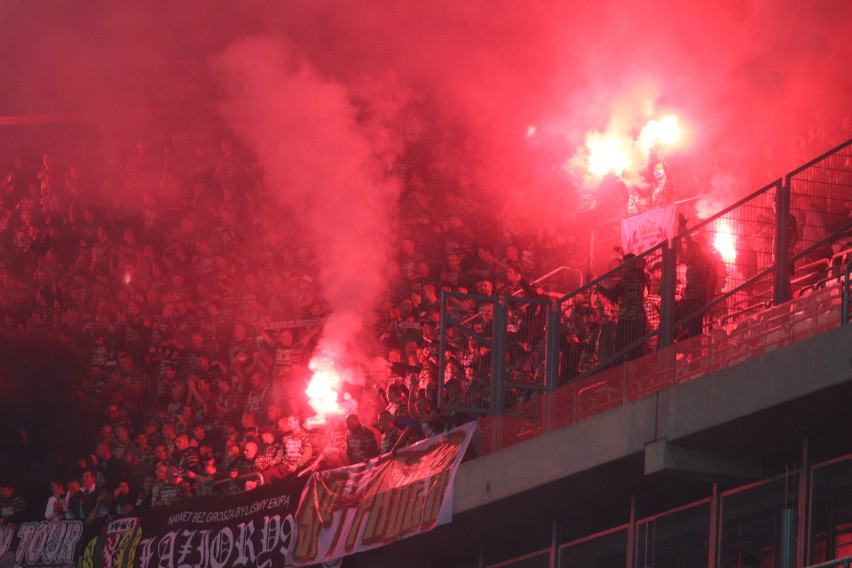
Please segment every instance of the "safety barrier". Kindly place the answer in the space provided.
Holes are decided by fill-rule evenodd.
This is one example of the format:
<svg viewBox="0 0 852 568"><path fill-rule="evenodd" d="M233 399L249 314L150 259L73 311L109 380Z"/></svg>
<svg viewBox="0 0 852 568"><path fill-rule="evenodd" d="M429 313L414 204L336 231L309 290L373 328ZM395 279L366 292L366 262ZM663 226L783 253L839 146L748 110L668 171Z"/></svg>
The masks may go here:
<svg viewBox="0 0 852 568"><path fill-rule="evenodd" d="M249 472L233 478L229 478L216 481L212 485L212 494L217 495L234 494L248 491L255 487L264 485L265 481L264 476L259 472Z"/></svg>
<svg viewBox="0 0 852 568"><path fill-rule="evenodd" d="M843 303L850 293L848 276L823 283L823 287L812 291L806 295L751 315L728 330L720 327L696 337L681 341L638 358L575 380L533 399L519 403L503 416L486 416L479 420L486 449L492 451L507 447L544 432L560 428L699 377L740 363L746 360L838 327L842 324L842 314L849 314Z"/></svg>
<svg viewBox="0 0 852 568"><path fill-rule="evenodd" d="M567 567L594 566L676 568L687 566L718 568L743 568L750 562L767 567L852 568L852 454L802 468L794 468L782 474L720 492L715 489L705 498L640 518L588 535L562 540L555 536L551 549L542 548L510 558L503 555L482 564L493 568L524 567ZM499 555L502 542L483 548L484 558ZM636 504L631 505L631 520L636 515ZM561 534L556 524L552 534Z"/></svg>
<svg viewBox="0 0 852 568"><path fill-rule="evenodd" d="M479 415L487 451L494 451L549 430L558 428L826 331L850 321L849 263L844 238L852 238L852 220L838 212L852 193L852 139L832 151L701 222L669 241L664 241L560 298L504 296L500 298L445 292L442 304L442 331L438 363L440 401L444 412ZM728 251L729 257L715 258L714 295L691 303L682 284L682 268L696 242L710 249ZM806 219L807 237L799 238L792 229L791 210L804 218L802 204L813 202L827 209L824 232L813 229L813 218ZM794 265L811 274L825 266L827 273L801 280L801 289L792 289L797 280ZM823 262L811 261L812 255L834 245L840 248ZM650 292L637 298L634 290L645 285ZM466 349L447 349L464 343ZM452 352L463 352L464 362ZM645 276L651 280L636 285Z"/></svg>

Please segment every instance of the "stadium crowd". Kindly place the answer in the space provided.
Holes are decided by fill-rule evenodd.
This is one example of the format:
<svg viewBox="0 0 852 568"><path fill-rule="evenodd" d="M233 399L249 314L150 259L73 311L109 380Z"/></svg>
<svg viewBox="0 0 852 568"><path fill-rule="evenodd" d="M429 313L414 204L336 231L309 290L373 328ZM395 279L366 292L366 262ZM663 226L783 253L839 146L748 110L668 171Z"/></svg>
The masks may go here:
<svg viewBox="0 0 852 568"><path fill-rule="evenodd" d="M0 189L0 335L4 341L23 337L56 345L69 355L74 377L67 399L86 450L54 449L46 467L29 440L33 425L18 421L5 436L38 466L42 477L49 474L51 491L43 517L77 519L101 527L106 519L219 491L241 491L254 484L364 460L470 419L470 414L440 412L436 398L440 290L473 291L491 296L512 292L532 272L566 263L571 243L565 235L549 228L523 237L511 228L512 215L504 212L504 225L487 221L482 204L487 203L468 172L449 175L436 167L397 172L402 183L398 249L387 270L393 277L377 310L374 333L382 368L369 370L372 383L354 395L360 402L360 412L314 424L303 393L309 374L306 366L328 311L318 290L318 267L297 222L292 222L263 182L254 159L232 141L216 135L158 147L143 139L123 153L114 148L96 159L70 163L68 156L45 154L34 160L20 154L5 172ZM23 501L20 485L28 484L28 472L3 471L0 522L17 522L40 507ZM450 347L468 370L485 363L484 352L456 345ZM475 315L476 305L455 306Z"/></svg>
<svg viewBox="0 0 852 568"><path fill-rule="evenodd" d="M401 172L399 243L386 272L392 277L375 317L376 354L384 365L370 371L371 383L351 395L360 401L359 412L313 424L304 391L309 374L307 366L326 316L313 252L263 180L254 159L234 142L219 136L196 137L192 144L167 144L159 149L142 139L125 153L113 149L100 160L63 164L63 157L44 154L36 168L20 156L7 171L0 187L0 341L21 336L51 338L71 354L77 378L67 398L83 426L85 452L52 455L44 518L80 519L96 530L110 518L221 491L231 492L324 468L357 463L473 418L466 413L439 409L437 394L441 290L470 293L487 299L515 293L540 299L566 291L534 287L529 280L561 265L587 271L572 234L547 226L530 229L517 202L498 212L486 210L486 193L471 172L448 172L434 164ZM563 313L563 377L566 381L645 334L655 323L661 267L638 264L578 299ZM490 395L488 349L475 339L448 329L444 397L482 408ZM516 382L531 382L543 365L544 318L534 304L526 304L510 312L509 330L523 330L508 347ZM724 286L724 267L695 245L684 258L686 280L678 290L679 303L699 306ZM482 337L490 337L492 302L452 300L446 309ZM20 522L28 507L16 486L23 480L7 474L0 482L0 523ZM27 425L18 425L17 443L26 445ZM631 263L629 254L612 264Z"/></svg>

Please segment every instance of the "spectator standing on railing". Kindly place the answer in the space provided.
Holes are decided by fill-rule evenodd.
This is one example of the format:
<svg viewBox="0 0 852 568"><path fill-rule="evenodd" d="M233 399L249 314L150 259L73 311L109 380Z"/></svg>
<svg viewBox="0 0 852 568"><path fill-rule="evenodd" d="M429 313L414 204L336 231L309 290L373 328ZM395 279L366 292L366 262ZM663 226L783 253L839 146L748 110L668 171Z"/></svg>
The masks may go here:
<svg viewBox="0 0 852 568"><path fill-rule="evenodd" d="M188 477L194 487L194 494L197 496L209 496L213 494L213 489L216 482L226 478L226 473L219 471L214 455L211 453L203 453L200 458L201 464L201 471L198 473L189 473Z"/></svg>
<svg viewBox="0 0 852 568"><path fill-rule="evenodd" d="M628 254L623 257L623 268L613 277L604 280L598 286L598 291L603 295L618 305L614 352L618 353L644 336L647 331L647 319L644 307L644 296L648 286L648 278L644 270L645 266L644 258L637 258L632 254ZM619 355L616 362L638 358L644 353L644 344L632 348L626 353Z"/></svg>
<svg viewBox="0 0 852 568"><path fill-rule="evenodd" d="M346 437L346 455L350 465L360 463L368 460L378 455L378 447L376 438L372 431L361 423L357 414L350 414L345 417L345 422L347 430Z"/></svg>
<svg viewBox="0 0 852 568"><path fill-rule="evenodd" d="M155 477L151 475L146 475L142 482L140 491L136 495L133 505L136 513L140 514L153 507L153 488L155 484Z"/></svg>
<svg viewBox="0 0 852 568"><path fill-rule="evenodd" d="M0 526L6 526L10 525L14 526L23 521L26 513L26 503L22 495L17 494L15 484L9 481L4 481L0 483Z"/></svg>
<svg viewBox="0 0 852 568"><path fill-rule="evenodd" d="M176 467L171 466L164 462L160 462L157 466L155 471L156 475L156 482L152 489L152 502L155 507L160 507L169 506L177 503L184 499L188 494L188 488L181 478Z"/></svg>
<svg viewBox="0 0 852 568"><path fill-rule="evenodd" d="M281 465L291 474L297 472L307 465L312 458L316 454L310 434L304 428L301 420L298 416L292 415L285 418L288 430L282 438L282 445L284 449L284 458Z"/></svg>
<svg viewBox="0 0 852 568"><path fill-rule="evenodd" d="M69 482L69 491L71 495L68 506L69 518L80 520L86 522L96 505L98 493L97 483L97 479L93 470L89 469L85 469L82 473L81 481L79 484L79 491L74 491Z"/></svg>
<svg viewBox="0 0 852 568"><path fill-rule="evenodd" d="M200 469L200 459L198 450L190 445L189 437L185 432L177 436L175 440L175 448L170 460L172 464L176 465L181 475L185 477L189 472L198 473Z"/></svg>
<svg viewBox="0 0 852 568"><path fill-rule="evenodd" d="M64 518L67 520L82 520L80 513L79 507L81 487L80 480L76 479L70 479L67 483L67 491L65 499L65 507Z"/></svg>
<svg viewBox="0 0 852 568"><path fill-rule="evenodd" d="M421 276L419 265L425 261L425 257L416 249L415 241L409 237L401 239L400 246L400 250L398 258L399 266L403 278L408 284L413 284L419 280Z"/></svg>
<svg viewBox="0 0 852 568"><path fill-rule="evenodd" d="M256 463L259 453L259 444L253 440L249 440L244 443L241 458L234 463L234 465L241 476L242 475L256 470Z"/></svg>
<svg viewBox="0 0 852 568"><path fill-rule="evenodd" d="M284 460L284 451L282 445L276 441L276 429L278 428L268 424L260 429L260 439L262 447L255 459L255 468L262 472L272 467L279 465Z"/></svg>
<svg viewBox="0 0 852 568"><path fill-rule="evenodd" d="M135 509L135 500L131 493L130 485L128 481L122 480L112 494L112 515L123 516L129 515L133 513Z"/></svg>
<svg viewBox="0 0 852 568"><path fill-rule="evenodd" d="M123 422L118 424L114 427L116 438L111 447L113 455L117 458L126 462L129 460L130 453L132 454L135 444L131 437L130 429L128 424Z"/></svg>
<svg viewBox="0 0 852 568"><path fill-rule="evenodd" d="M127 469L127 464L113 455L110 444L103 442L97 445L96 453L92 458L97 476L97 482L98 486L106 489L112 490L116 488L120 480L125 477Z"/></svg>
<svg viewBox="0 0 852 568"><path fill-rule="evenodd" d="M391 451L396 447L402 435L402 431L395 424L393 415L389 410L384 410L379 413L378 418L377 426L382 435L381 442L379 448L379 452L383 454Z"/></svg>
<svg viewBox="0 0 852 568"><path fill-rule="evenodd" d="M66 489L66 485L63 480L55 479L50 482L51 495L48 499L44 514L45 520L64 520L66 517L66 512L68 508L68 499L70 496Z"/></svg>
<svg viewBox="0 0 852 568"><path fill-rule="evenodd" d="M686 280L682 296L675 309L675 321L680 321L687 317L695 314L705 307L715 289L716 281L714 274L712 257L704 250L704 244L687 232L688 220L683 214L678 214L678 233L683 236L682 243L681 258L686 266ZM684 324L685 334L684 339L694 337L702 333L705 314L692 318Z"/></svg>
<svg viewBox="0 0 852 568"><path fill-rule="evenodd" d="M251 412L257 417L262 417L266 416L266 408L269 402L269 392L266 379L264 375L261 371L256 371L250 374L250 389L247 394L245 406L244 405L245 412Z"/></svg>

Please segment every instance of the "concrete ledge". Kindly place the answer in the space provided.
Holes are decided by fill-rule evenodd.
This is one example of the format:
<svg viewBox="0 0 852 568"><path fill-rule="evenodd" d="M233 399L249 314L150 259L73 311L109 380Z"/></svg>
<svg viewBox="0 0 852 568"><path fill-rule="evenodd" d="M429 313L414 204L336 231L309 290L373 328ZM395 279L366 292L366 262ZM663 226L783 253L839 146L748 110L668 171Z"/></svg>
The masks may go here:
<svg viewBox="0 0 852 568"><path fill-rule="evenodd" d="M691 381L629 404L463 464L456 479L454 514L463 513L530 490L630 456L644 456L646 473L680 469L690 471L749 477L756 475L753 464L728 458L716 451L704 452L699 448L686 449L677 444L678 440L755 414L852 380L852 324L769 353L727 369Z"/></svg>
<svg viewBox="0 0 852 568"><path fill-rule="evenodd" d="M655 395L555 431L544 434L505 449L462 464L456 479L454 513L460 513L522 493L529 489L567 477L626 456L643 452L646 445L655 439L657 403Z"/></svg>

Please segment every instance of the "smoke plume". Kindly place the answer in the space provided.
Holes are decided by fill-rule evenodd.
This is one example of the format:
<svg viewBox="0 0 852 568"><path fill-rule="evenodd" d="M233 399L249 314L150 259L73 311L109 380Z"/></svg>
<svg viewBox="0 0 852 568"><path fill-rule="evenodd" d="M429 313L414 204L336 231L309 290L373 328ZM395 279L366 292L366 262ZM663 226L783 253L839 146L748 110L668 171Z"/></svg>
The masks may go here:
<svg viewBox="0 0 852 568"><path fill-rule="evenodd" d="M357 108L352 104L353 91L323 77L280 38L249 39L229 47L214 63L230 103L226 113L234 131L255 150L271 194L281 202L315 253L321 294L329 313L318 345L318 355L333 362L353 380L352 368L367 344L374 307L386 286L385 273L395 221L395 203L398 196L398 182L389 176L387 155L393 155L393 141L379 131L383 117L394 114L395 102L379 96Z"/></svg>
<svg viewBox="0 0 852 568"><path fill-rule="evenodd" d="M400 112L440 144L423 144L431 159L445 163L447 172L474 172L474 184L494 211L522 190L527 197L520 214L534 222L570 216L542 187L570 194L583 182L582 164L565 169L593 132L612 132L633 140L646 121L673 112L687 129L686 142L666 156L681 198L712 192L724 204L753 191L851 136L849 110L852 7L847 0L698 0L694 2L655 0L640 3L485 0L428 2L297 0L286 2L155 2L4 3L0 20L0 73L7 87L0 97L0 123L18 125L34 121L94 121L113 131L141 126L149 113L222 105L236 135L250 143L263 167L266 183L290 210L316 250L322 294L332 315L322 347L345 353L361 334L383 286L388 248L394 239L396 185L386 179L387 166L399 150ZM3 127L0 132L6 145L19 141L21 129Z"/></svg>

